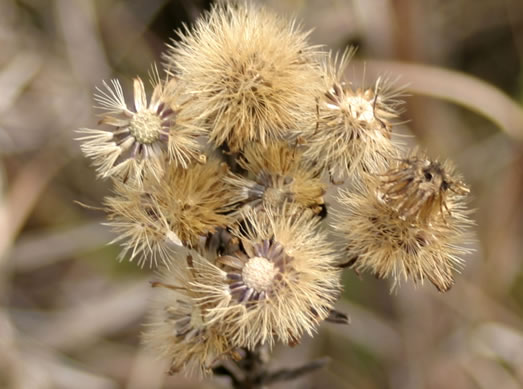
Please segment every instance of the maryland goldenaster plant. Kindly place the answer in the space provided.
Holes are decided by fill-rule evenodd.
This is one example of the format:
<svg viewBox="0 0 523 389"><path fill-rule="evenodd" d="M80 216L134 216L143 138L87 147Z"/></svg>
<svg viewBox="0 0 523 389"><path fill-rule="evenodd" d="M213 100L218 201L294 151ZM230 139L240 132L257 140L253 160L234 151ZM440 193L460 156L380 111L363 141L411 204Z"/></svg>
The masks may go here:
<svg viewBox="0 0 523 389"><path fill-rule="evenodd" d="M341 273L344 268L367 270L381 278L392 278L393 287L408 279L421 283L427 278L443 293L454 284L454 272L461 266L468 221L465 200L469 190L448 163L441 163L417 151L405 156L392 137L398 117L401 93L382 78L367 88L357 88L344 76L352 51L333 56L308 43L307 34L297 24L247 2L234 5L217 5L191 28L182 31L165 53L164 80L155 72L150 99L141 78L134 81L134 105L127 105L119 81L106 82L95 98L104 111L99 129L80 129L82 150L91 159L100 177L112 180L115 190L104 202L108 220L123 247L122 256L157 268L152 284L157 293L143 337L145 345L170 364L170 373L227 374L236 388L259 388L269 382L288 379L311 370L318 364L283 373L270 373L263 365L262 350L278 343L296 346L304 335L313 336L322 322L347 323L347 316L334 308L342 290ZM325 199L328 193L336 193L337 206L331 209ZM340 182L351 184L338 191Z"/></svg>

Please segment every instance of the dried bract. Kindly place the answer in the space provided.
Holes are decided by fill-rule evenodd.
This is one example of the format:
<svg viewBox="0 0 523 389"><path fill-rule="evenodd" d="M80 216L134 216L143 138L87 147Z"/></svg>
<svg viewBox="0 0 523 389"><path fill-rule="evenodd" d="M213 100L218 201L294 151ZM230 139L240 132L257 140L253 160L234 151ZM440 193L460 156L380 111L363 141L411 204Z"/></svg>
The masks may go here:
<svg viewBox="0 0 523 389"><path fill-rule="evenodd" d="M395 166L385 174L380 177L383 200L399 214L401 218L406 219L413 217L420 219L425 222L429 222L433 217L444 216L451 211L447 205L447 199L456 195L464 196L470 192L464 183L454 174L454 168L447 162L443 164L438 161L431 160L421 152L414 151L410 156L397 162Z"/></svg>

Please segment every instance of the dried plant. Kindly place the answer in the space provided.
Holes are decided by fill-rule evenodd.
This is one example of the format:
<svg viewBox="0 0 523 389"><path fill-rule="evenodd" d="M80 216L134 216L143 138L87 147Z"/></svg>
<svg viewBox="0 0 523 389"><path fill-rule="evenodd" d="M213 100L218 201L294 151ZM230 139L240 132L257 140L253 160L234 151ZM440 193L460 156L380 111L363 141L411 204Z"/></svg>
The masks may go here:
<svg viewBox="0 0 523 389"><path fill-rule="evenodd" d="M266 208L260 213L251 210L246 216L246 231L234 231L241 242L241 249L231 254L218 257L215 263L220 267L219 274L213 274L207 279L203 278L200 288L209 288L210 295L206 302L215 301L209 309L213 322L224 323L224 332L234 345L254 350L259 344L267 344L271 346L278 340L286 344L296 344L304 333L312 335L318 323L327 317L339 294L339 270L336 266L337 256L325 233L318 230L319 219L308 212L302 212L294 206L285 206L281 208Z"/></svg>
<svg viewBox="0 0 523 389"><path fill-rule="evenodd" d="M454 174L451 166L427 159L425 155L417 153L405 159L393 162L389 171L379 176L368 176L366 182L353 191L342 191L338 197L342 208L333 225L348 243L346 250L350 259L346 266L353 266L357 269L369 269L380 278L393 277L393 288L402 280L411 278L416 282L428 279L442 292L449 290L454 282L453 272L462 266L461 256L468 251L461 246L467 241L466 229L470 224L464 202L468 190Z"/></svg>
<svg viewBox="0 0 523 389"><path fill-rule="evenodd" d="M140 77L134 80L134 111L127 107L121 85L116 79L111 82L113 89L104 81L105 91L99 89L95 99L106 112L99 124L115 127L110 131L106 130L84 129L78 131L84 135L78 139L82 142L82 149L85 155L92 158L101 178L119 176L125 181L129 179L136 183L141 183L145 176L152 176L159 181L162 175L165 163L165 149L170 160L174 165L186 168L192 161L205 162L205 155L199 152L199 145L196 139L202 132L191 115L187 115L183 107L182 97L174 79L163 82L156 77L154 81L154 90L149 105L147 101L144 84Z"/></svg>
<svg viewBox="0 0 523 389"><path fill-rule="evenodd" d="M391 138L394 121L399 115L400 98L402 93L401 89L395 89L387 79L378 79L373 87L362 89L353 87L350 82L344 81L344 72L353 53L353 49L348 49L340 56L329 55L322 68L324 87L322 95L318 96L317 119L306 134L309 146L304 155L329 172L332 180L339 180L348 175L357 176L364 172L378 173L387 167L388 162L399 155L399 150Z"/></svg>
<svg viewBox="0 0 523 389"><path fill-rule="evenodd" d="M233 192L237 201L243 204L241 211L252 208L260 209L266 206L280 206L285 202L290 201L305 209L310 209L317 213L321 212L324 201L323 197L326 191L326 186L320 178L321 170L317 168L310 162L303 158L303 150L299 150L286 142L277 142L265 147L254 144L246 147L238 161L239 166L245 170L245 174L231 176L226 179L233 187Z"/></svg>
<svg viewBox="0 0 523 389"><path fill-rule="evenodd" d="M227 354L232 354L232 350L227 337L223 335L219 323L212 324L207 318L207 306L200 301L206 297L206 290L196 287L205 271L201 268L206 266L214 267L208 260L193 250L182 250L172 254L176 259L170 268L163 266L158 269L159 281L152 282L152 286L160 289L153 302L149 320L145 328L144 339L146 344L153 352L170 362L170 373L178 372L184 368L191 372L195 372L203 375L212 373L212 365Z"/></svg>
<svg viewBox="0 0 523 389"><path fill-rule="evenodd" d="M449 164L436 162L417 150L406 156L391 137L400 114L401 92L382 78L369 88L357 88L343 76L353 50L347 50L340 56L325 53L307 43L307 34L297 25L251 3L215 6L190 29L186 29L165 53L166 80L155 79L152 98L148 104L142 80L134 80L134 110L127 107L120 84L115 80L95 97L106 113L101 122L108 130L80 129L82 148L102 177L112 178L115 192L104 202L108 220L123 247L122 255L156 267L157 275L152 284L157 290L143 342L156 354L171 363L170 373L228 374L234 387L257 388L304 374L325 363L313 363L297 369L270 373L264 366L263 350L276 344L297 345L304 334L313 336L321 322L348 323L347 316L334 308L341 291L342 268L367 269L381 278L392 277L394 288L403 280L430 281L443 293L454 284L454 272L461 267L469 222L465 199L469 190ZM348 178L352 185L338 192L338 211L330 223L323 223L328 207L324 199L329 186ZM338 250L328 230L331 226L346 244L343 250Z"/></svg>
<svg viewBox="0 0 523 389"><path fill-rule="evenodd" d="M252 141L259 142L263 146L272 141L286 136L289 131L312 120L314 98L321 89L317 58L320 54L317 48L307 43L307 36L294 21L290 21L250 4L234 6L218 6L197 22L192 30L180 32L180 40L172 44L165 57L168 72L183 79L187 93L194 98L192 106L197 115L203 119L211 142L218 146L226 145L230 151L237 152Z"/></svg>

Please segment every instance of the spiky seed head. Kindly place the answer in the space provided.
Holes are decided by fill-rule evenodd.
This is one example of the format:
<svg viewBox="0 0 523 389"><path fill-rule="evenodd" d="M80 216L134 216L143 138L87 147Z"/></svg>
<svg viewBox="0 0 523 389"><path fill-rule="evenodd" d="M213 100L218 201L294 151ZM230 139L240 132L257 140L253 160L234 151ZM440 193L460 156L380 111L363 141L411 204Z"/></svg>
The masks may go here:
<svg viewBox="0 0 523 389"><path fill-rule="evenodd" d="M325 233L318 228L319 219L293 205L287 205L283 212L281 208L264 208L263 212L248 211L245 231L236 233L242 243L242 249L233 254L218 257L216 262L221 268L218 274L202 278L202 284L196 287L206 287L215 296L207 301L221 302L219 308L209 308L208 313L214 323L222 323L222 330L234 346L253 349L260 344L273 345L277 339L287 344L295 344L304 333L312 334L320 321L327 317L340 291L340 272L335 266L336 260L335 251L328 241Z"/></svg>
<svg viewBox="0 0 523 389"><path fill-rule="evenodd" d="M233 208L230 195L230 187L223 178L228 174L228 166L213 157L204 165L195 165L187 169L169 168L162 183L154 189L154 196L158 203L159 208L169 221L172 228L186 245L192 246L197 244L202 236L214 231L219 227L225 227L232 224L233 219L230 213Z"/></svg>
<svg viewBox="0 0 523 389"><path fill-rule="evenodd" d="M202 18L197 21L193 29L180 32L180 42L174 42L165 56L167 67L186 83L188 92L196 98L191 103L196 112L206 121L211 141L217 146L226 144L231 152L237 152L253 140L263 145L284 135L288 130L313 119L314 99L320 89L320 81L316 57L319 52L307 43L308 33L301 31L299 26L249 2L236 5L226 4L216 5Z"/></svg>
<svg viewBox="0 0 523 389"><path fill-rule="evenodd" d="M170 266L160 268L157 274L158 281L151 283L156 288L149 319L143 335L143 340L148 349L156 356L170 363L170 373L175 373L181 370L186 374L208 375L212 373L212 369L220 360L229 356L232 350L227 339L216 325L209 324L206 319L205 307L199 302L205 295L205 291L193 289L192 283L198 282L201 266L212 266L206 259L193 250L179 249L173 255L173 260Z"/></svg>
<svg viewBox="0 0 523 389"><path fill-rule="evenodd" d="M358 176L364 172L379 172L385 169L389 160L399 156L397 147L391 138L391 131L393 123L399 115L401 89L395 90L389 81L381 78L370 88L353 88L351 84L344 81L344 71L354 51L347 50L340 56L334 56L330 55L324 64L322 72L325 82L323 95L318 98L318 115L315 126L311 126L307 139L309 147L304 155L329 171L331 177L337 180L352 174Z"/></svg>
<svg viewBox="0 0 523 389"><path fill-rule="evenodd" d="M347 257L352 259L353 267L359 270L369 270L380 278L393 278L393 289L403 280L411 279L415 282L422 282L427 278L441 292L449 290L455 281L453 273L462 267L463 261L461 257L470 251L463 246L468 242L467 228L471 225L465 206L464 192L459 190L449 191L441 197L434 198L439 191L427 190L426 186L412 177L412 167L404 161L398 161L397 165L382 177L367 177L364 184L357 184L353 192L341 191L338 199L341 209L334 221L333 226L347 243ZM441 182L452 182L456 189L463 184L451 176L449 171L437 164Z"/></svg>
<svg viewBox="0 0 523 389"><path fill-rule="evenodd" d="M233 218L228 214L231 210L228 184L224 182L224 177L228 172L227 167L215 159L211 159L206 165L194 165L186 169L169 165L161 182L150 180L143 188L116 181L115 195L106 199L106 209L109 221L108 223L118 235L113 242L122 242L123 249L121 257L130 252L131 260L137 256L142 264L149 259L151 264L156 264L157 258L164 262L168 261L170 256L170 247L183 245L190 246L197 244L202 236L214 231L218 227L224 227L232 223Z"/></svg>
<svg viewBox="0 0 523 389"><path fill-rule="evenodd" d="M100 123L114 128L109 130L87 129L80 129L79 133L84 134L78 139L82 142L81 147L85 155L91 158L101 177L119 177L139 184L143 183L144 175L149 175L159 180L163 173L166 154L176 166L187 167L192 161L201 162L202 158L196 138L203 131L197 127L193 119L189 119L182 109L180 103L176 101L179 96L174 78L162 82L156 75L152 97L148 105L143 81L139 78L134 79L134 109L127 106L121 85L116 79L111 82L112 87L104 82L105 90L99 89L95 96L100 108L106 111Z"/></svg>
<svg viewBox="0 0 523 389"><path fill-rule="evenodd" d="M242 211L248 208L260 209L264 206L274 207L281 206L286 202L294 202L297 206L319 213L324 202L323 196L326 191L326 185L321 181L318 169L310 163L303 159L303 150L284 142L277 142L265 147L255 144L246 147L242 156L239 160L239 164L247 173L247 177L242 177L235 175L228 176L227 180L233 188L233 195L239 202L244 204Z"/></svg>
<svg viewBox="0 0 523 389"><path fill-rule="evenodd" d="M442 163L436 160L432 160L415 148L408 157L395 162L388 172L380 176L382 195L382 199L399 214L401 218L407 219L412 218L420 219L424 222L429 222L432 218L446 215L450 211L447 205L447 199L456 195L465 195L469 193L469 189L455 173L452 165L448 162Z"/></svg>
<svg viewBox="0 0 523 389"><path fill-rule="evenodd" d="M155 266L160 262L168 261L172 245L182 244L175 232L171 230L165 217L159 212L155 200L146 192L135 186L115 181L114 194L105 199L105 209L108 221L106 224L116 233L116 237L110 244L121 243L122 250L119 256L120 261L128 255L131 261L136 259L139 266L143 266L146 262L151 266Z"/></svg>

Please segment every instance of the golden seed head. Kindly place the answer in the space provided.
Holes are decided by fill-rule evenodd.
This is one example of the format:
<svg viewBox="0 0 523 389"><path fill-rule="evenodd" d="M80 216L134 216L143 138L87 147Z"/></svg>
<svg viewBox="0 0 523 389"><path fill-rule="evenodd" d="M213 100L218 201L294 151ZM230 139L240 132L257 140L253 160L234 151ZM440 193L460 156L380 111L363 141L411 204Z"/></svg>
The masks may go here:
<svg viewBox="0 0 523 389"><path fill-rule="evenodd" d="M462 266L463 261L460 257L470 251L462 246L468 241L466 230L472 224L468 218L463 196L452 192L445 195L445 201L431 200L433 191L422 190L410 175L403 180L396 180L386 196L383 192L383 180L391 175L380 177L366 177L365 181L355 186L352 191L341 191L337 199L342 207L335 215L333 226L347 243L348 262L357 270L369 270L379 278L393 278L393 289L403 280L412 279L415 283L430 280L440 292L448 291L454 283L454 273ZM430 178L438 182L443 183L437 165L423 164L435 178Z"/></svg>
<svg viewBox="0 0 523 389"><path fill-rule="evenodd" d="M180 32L180 41L173 45L165 56L168 68L184 82L190 94L197 98L191 103L196 115L205 119L210 139L217 147L226 144L230 151L238 152L251 142L257 142L266 145L274 140L283 138L290 129L313 120L315 97L321 89L317 60L317 49L307 43L308 33L302 31L296 23L290 23L279 16L249 2L236 5L226 4L217 5L207 14L196 22L193 30Z"/></svg>
<svg viewBox="0 0 523 389"><path fill-rule="evenodd" d="M185 98L175 79L160 80L157 71L153 78L154 90L148 103L143 81L139 78L134 79L134 108L129 107L125 100L122 86L117 80L113 80L110 85L104 82L105 90L99 89L95 99L106 112L100 123L109 126L110 130L86 129L78 130L85 135L79 138L82 143L81 147L84 154L92 159L101 177L117 177L142 187L146 177L153 177L159 182L164 172L166 156L174 165L186 168L193 162L202 161L200 146L196 139L202 132L198 125L198 119L182 105Z"/></svg>
<svg viewBox="0 0 523 389"><path fill-rule="evenodd" d="M228 340L222 333L216 323L210 323L207 319L204 304L200 304L200 299L205 297L205 288L193 289L193 283L198 282L207 267L214 268L210 262L196 251L181 248L173 252L172 261L168 266L162 266L157 274L158 280L151 283L155 289L148 321L143 334L144 343L150 350L170 364L170 373L182 371L186 374L208 375L212 373L212 369L220 359L228 356L231 350Z"/></svg>
<svg viewBox="0 0 523 389"><path fill-rule="evenodd" d="M118 234L112 243L119 242L124 246L120 257L125 257L127 253L131 254L131 260L136 257L141 265L147 262L156 265L158 259L162 262L168 262L172 246L186 245L191 247L199 243L200 237L212 232L217 228L229 225L233 219L229 214L232 208L228 194L230 189L224 178L226 172L220 162L213 158L206 165L196 164L186 169L172 165L168 166L161 182L146 179L144 188L116 181L114 195L105 199L109 225Z"/></svg>
<svg viewBox="0 0 523 389"><path fill-rule="evenodd" d="M275 275L278 271L272 262L265 258L257 256L249 259L242 269L242 277L244 282L249 288L253 288L257 292L267 292L272 284Z"/></svg>
<svg viewBox="0 0 523 389"><path fill-rule="evenodd" d="M202 280L200 285L194 286L212 290L215 296L206 300L219 308L209 307L207 312L214 322L223 323L223 333L235 346L253 349L264 343L272 345L278 340L286 344L292 344L298 341L304 333L311 334L315 331L319 322L325 319L337 298L340 290L340 271L336 266L336 253L325 233L319 229L319 218L313 216L312 212L303 210L295 205L288 204L284 207L263 208L257 211L253 210L246 213L245 223L247 231L234 230L234 234L241 240L241 247L235 254L220 256L216 260L220 272L225 273L221 282L217 275Z"/></svg>
<svg viewBox="0 0 523 389"><path fill-rule="evenodd" d="M249 208L259 208L263 206L281 206L286 202L292 202L305 209L310 209L317 213L324 202L323 196L326 190L326 185L321 181L317 168L303 159L303 151L295 145L291 146L284 142L278 142L265 147L255 144L246 147L238 162L240 166L248 172L248 177L233 176L227 179L233 187L233 195L239 202L244 204L243 210Z"/></svg>
<svg viewBox="0 0 523 389"><path fill-rule="evenodd" d="M361 176L365 172L379 173L387 167L388 161L399 157L398 149L392 138L392 125L399 115L401 89L394 90L388 80L380 78L369 88L354 88L351 83L343 81L345 69L353 53L353 50L347 50L340 56L329 56L322 68L323 79L325 80L324 93L318 97L317 118L304 136L308 147L305 153L305 157L316 163L331 174L331 178L336 180L343 179L351 175Z"/></svg>

